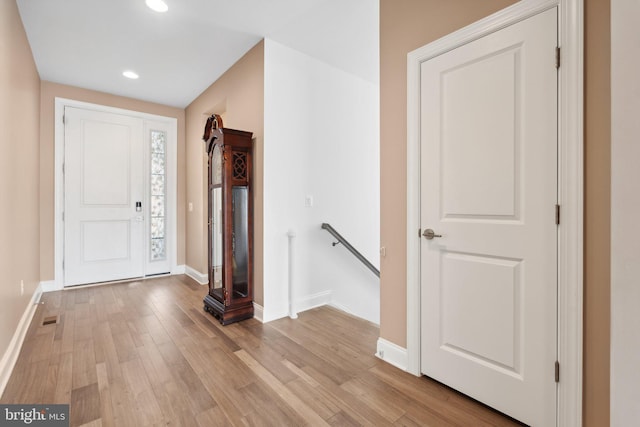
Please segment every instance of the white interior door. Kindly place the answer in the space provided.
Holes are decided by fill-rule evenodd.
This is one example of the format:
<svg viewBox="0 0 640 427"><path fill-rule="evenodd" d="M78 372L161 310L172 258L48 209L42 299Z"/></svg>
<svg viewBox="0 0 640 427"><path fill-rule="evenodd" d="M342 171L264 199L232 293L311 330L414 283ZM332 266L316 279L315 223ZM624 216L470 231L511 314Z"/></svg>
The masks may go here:
<svg viewBox="0 0 640 427"><path fill-rule="evenodd" d="M143 120L123 115L65 107L65 148L64 177L65 181L64 240L64 286L139 277L144 275L145 233L144 209L142 204L145 199L144 188L144 157Z"/></svg>
<svg viewBox="0 0 640 427"><path fill-rule="evenodd" d="M557 9L552 9L424 62L421 69L421 228L434 230L435 237L421 240L421 372L530 425L548 427L556 424L556 388L554 369L557 353L557 230L555 218L557 198L557 71L555 63L557 40Z"/></svg>

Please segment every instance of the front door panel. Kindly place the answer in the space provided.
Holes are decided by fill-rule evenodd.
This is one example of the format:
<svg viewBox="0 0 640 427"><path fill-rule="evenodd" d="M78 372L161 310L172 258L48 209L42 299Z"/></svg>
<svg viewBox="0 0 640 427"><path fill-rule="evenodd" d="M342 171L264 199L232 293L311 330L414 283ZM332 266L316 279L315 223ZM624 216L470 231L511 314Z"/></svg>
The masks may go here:
<svg viewBox="0 0 640 427"><path fill-rule="evenodd" d="M136 203L144 201L143 184L143 121L139 119L116 114L65 107L65 239L64 276L65 286L122 279L143 276L144 245L144 211L136 211Z"/></svg>

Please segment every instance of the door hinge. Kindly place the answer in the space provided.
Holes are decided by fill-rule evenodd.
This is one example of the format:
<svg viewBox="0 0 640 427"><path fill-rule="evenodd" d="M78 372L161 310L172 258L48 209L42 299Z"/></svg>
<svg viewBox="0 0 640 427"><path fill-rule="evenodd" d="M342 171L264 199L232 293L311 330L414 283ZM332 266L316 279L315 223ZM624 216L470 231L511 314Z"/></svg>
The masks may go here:
<svg viewBox="0 0 640 427"><path fill-rule="evenodd" d="M559 225L560 223L560 206L561 205L557 204L555 206L555 221L556 225Z"/></svg>
<svg viewBox="0 0 640 427"><path fill-rule="evenodd" d="M418 232L418 236L420 239L422 235L421 232L422 231L419 227Z"/></svg>
<svg viewBox="0 0 640 427"><path fill-rule="evenodd" d="M67 115L63 114L62 119L63 124L66 124L66 116Z"/></svg>
<svg viewBox="0 0 640 427"><path fill-rule="evenodd" d="M555 382L558 383L559 383L560 375L560 368L559 361L556 361L555 364Z"/></svg>
<svg viewBox="0 0 640 427"><path fill-rule="evenodd" d="M63 210L62 215L62 221L66 220L65 219L65 213Z"/></svg>
<svg viewBox="0 0 640 427"><path fill-rule="evenodd" d="M62 172L64 175L65 171L65 163L63 163L62 166Z"/></svg>
<svg viewBox="0 0 640 427"><path fill-rule="evenodd" d="M557 70L559 67L560 69L561 57L561 51L560 47L556 47L555 54L555 60Z"/></svg>

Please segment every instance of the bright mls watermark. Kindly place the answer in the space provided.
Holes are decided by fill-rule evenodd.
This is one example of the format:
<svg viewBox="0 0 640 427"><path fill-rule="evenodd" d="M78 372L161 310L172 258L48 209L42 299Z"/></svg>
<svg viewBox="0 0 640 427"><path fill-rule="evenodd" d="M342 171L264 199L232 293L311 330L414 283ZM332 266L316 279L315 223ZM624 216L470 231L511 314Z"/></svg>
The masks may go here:
<svg viewBox="0 0 640 427"><path fill-rule="evenodd" d="M8 405L0 405L0 427L19 426L56 427L69 427L69 405L60 404L44 405L23 405L12 404Z"/></svg>

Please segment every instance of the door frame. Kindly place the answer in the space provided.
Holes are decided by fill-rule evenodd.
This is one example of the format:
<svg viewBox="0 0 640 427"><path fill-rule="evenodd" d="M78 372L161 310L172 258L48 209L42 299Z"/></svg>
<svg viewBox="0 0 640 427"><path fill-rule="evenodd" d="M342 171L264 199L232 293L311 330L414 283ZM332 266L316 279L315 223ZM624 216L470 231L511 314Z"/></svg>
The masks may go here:
<svg viewBox="0 0 640 427"><path fill-rule="evenodd" d="M167 172L168 176L167 195L167 210L171 215L168 225L168 232L171 243L167 256L169 257L171 274L178 274L177 257L177 123L176 118L157 115L69 99L56 97L54 113L54 220L54 281L53 290L60 290L64 288L64 271L63 267L64 251L64 223L62 214L64 210L64 176L63 171L65 135L64 123L63 119L65 107L72 107L101 112L124 115L141 119L147 121L153 121L167 123L169 127L167 142ZM146 122L142 125L146 130Z"/></svg>
<svg viewBox="0 0 640 427"><path fill-rule="evenodd" d="M409 53L407 59L407 269L407 371L415 375L421 375L420 359L421 319L420 292L420 239L416 235L421 226L420 219L420 70L422 62L549 9L558 7L558 36L561 49L561 65L559 69L558 102L558 198L562 211L561 223L558 229L558 355L561 371L557 397L557 426L582 426L583 266L583 35L583 0L522 0L507 8ZM554 369L550 366L550 376Z"/></svg>

